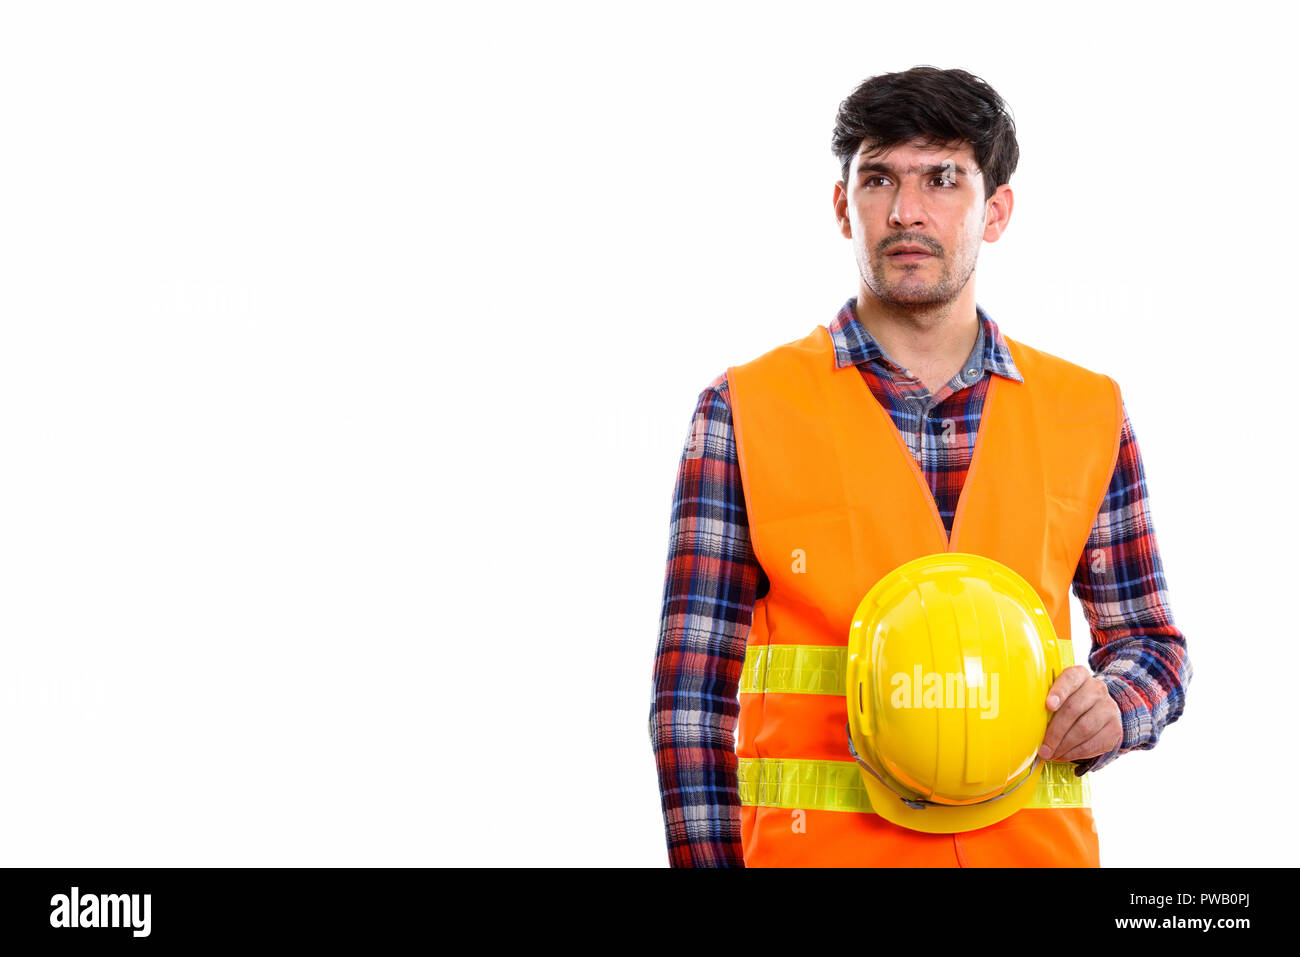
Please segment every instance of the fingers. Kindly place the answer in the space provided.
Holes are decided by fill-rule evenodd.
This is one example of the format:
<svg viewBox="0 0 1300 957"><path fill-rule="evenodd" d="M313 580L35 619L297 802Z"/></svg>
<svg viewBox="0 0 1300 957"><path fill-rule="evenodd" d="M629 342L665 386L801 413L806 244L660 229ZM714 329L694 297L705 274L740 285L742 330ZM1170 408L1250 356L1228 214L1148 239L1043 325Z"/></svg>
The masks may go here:
<svg viewBox="0 0 1300 957"><path fill-rule="evenodd" d="M1064 670L1057 678L1049 689L1046 701L1047 708L1054 711L1091 677L1091 672L1082 665L1075 665Z"/></svg>
<svg viewBox="0 0 1300 957"><path fill-rule="evenodd" d="M1103 751L1083 753L1090 747L1098 743L1103 736L1108 739L1110 734L1111 716L1108 709L1104 708L1101 702L1097 702L1094 706L1077 718L1066 733L1052 750L1051 759L1059 761L1071 760L1082 757L1089 757L1109 750L1109 742Z"/></svg>
<svg viewBox="0 0 1300 957"><path fill-rule="evenodd" d="M1058 752L1053 760L1060 761L1073 761L1109 753L1121 739L1123 730L1117 731L1108 720L1097 733L1081 744ZM1062 748L1068 747L1063 741Z"/></svg>
<svg viewBox="0 0 1300 957"><path fill-rule="evenodd" d="M1047 727L1039 754L1042 759L1049 760L1067 750L1083 744L1099 732L1108 721L1112 711L1118 712L1104 684L1081 666L1075 666L1062 673L1049 691L1047 702L1052 709L1053 698L1057 699L1055 712ZM1072 689L1067 693L1059 689Z"/></svg>

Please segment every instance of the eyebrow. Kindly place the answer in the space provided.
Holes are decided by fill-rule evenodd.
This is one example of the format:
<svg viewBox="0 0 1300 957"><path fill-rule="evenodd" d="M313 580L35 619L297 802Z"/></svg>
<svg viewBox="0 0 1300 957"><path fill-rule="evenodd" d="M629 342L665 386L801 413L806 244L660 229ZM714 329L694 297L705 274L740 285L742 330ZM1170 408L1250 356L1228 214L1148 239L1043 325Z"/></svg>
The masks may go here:
<svg viewBox="0 0 1300 957"><path fill-rule="evenodd" d="M919 172L929 175L947 172L951 170L960 176L967 176L971 173L963 166L954 163L950 164L935 164L923 167L913 166L902 172L911 173ZM876 173L884 173L891 176L899 176L899 171L889 164L875 161L867 161L857 169L859 175L869 172Z"/></svg>

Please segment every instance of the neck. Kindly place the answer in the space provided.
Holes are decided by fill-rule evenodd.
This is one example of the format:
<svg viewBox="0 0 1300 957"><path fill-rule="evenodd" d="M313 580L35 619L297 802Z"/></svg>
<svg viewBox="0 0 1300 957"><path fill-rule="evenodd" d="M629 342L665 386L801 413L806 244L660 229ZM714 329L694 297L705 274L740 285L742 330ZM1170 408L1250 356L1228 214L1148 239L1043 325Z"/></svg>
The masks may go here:
<svg viewBox="0 0 1300 957"><path fill-rule="evenodd" d="M858 320L894 361L917 374L953 368L965 361L978 338L978 320L972 288L969 284L958 298L947 302L913 305L885 302L861 286L855 309Z"/></svg>

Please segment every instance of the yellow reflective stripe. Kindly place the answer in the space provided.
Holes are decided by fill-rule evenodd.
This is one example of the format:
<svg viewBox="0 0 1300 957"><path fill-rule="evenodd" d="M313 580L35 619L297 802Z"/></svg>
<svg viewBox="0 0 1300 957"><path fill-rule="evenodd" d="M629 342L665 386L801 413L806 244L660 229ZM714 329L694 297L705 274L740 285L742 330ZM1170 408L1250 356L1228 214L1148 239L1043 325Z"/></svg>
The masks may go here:
<svg viewBox="0 0 1300 957"><path fill-rule="evenodd" d="M847 647L838 646L777 645L762 645L748 647L739 688L740 693L796 693L845 695Z"/></svg>
<svg viewBox="0 0 1300 957"><path fill-rule="evenodd" d="M761 758L738 758L738 780L741 803L745 805L798 809L874 813L857 764L851 761L839 761ZM1090 786L1085 778L1075 777L1073 762L1045 762L1034 794L1026 808L1066 808L1090 806Z"/></svg>
<svg viewBox="0 0 1300 957"><path fill-rule="evenodd" d="M1044 762L1043 771L1033 797L1027 806L1032 808L1043 807L1091 807L1091 799L1089 779L1086 773L1081 777L1075 775L1075 764L1071 762L1049 762Z"/></svg>
<svg viewBox="0 0 1300 957"><path fill-rule="evenodd" d="M739 758L738 779L741 804L755 806L873 813L858 767L855 762Z"/></svg>
<svg viewBox="0 0 1300 957"><path fill-rule="evenodd" d="M738 693L769 693L846 694L847 647L838 646L786 645L761 645L747 647ZM1063 667L1070 667L1074 662L1071 642L1059 641Z"/></svg>
<svg viewBox="0 0 1300 957"><path fill-rule="evenodd" d="M1072 641L1058 640L1058 647L1061 658L1062 666L1067 668L1073 666L1074 661Z"/></svg>

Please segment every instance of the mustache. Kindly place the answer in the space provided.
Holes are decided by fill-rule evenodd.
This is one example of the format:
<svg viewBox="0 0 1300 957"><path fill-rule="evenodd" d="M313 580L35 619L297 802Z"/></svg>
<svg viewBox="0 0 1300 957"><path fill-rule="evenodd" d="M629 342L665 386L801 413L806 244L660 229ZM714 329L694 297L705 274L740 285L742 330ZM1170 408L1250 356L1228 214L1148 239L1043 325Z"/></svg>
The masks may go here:
<svg viewBox="0 0 1300 957"><path fill-rule="evenodd" d="M899 239L890 242L888 246L881 246L879 250L880 255L889 255L892 251L904 246L917 246L923 249L932 255L938 256L942 256L942 247L939 247L932 243L913 239Z"/></svg>

